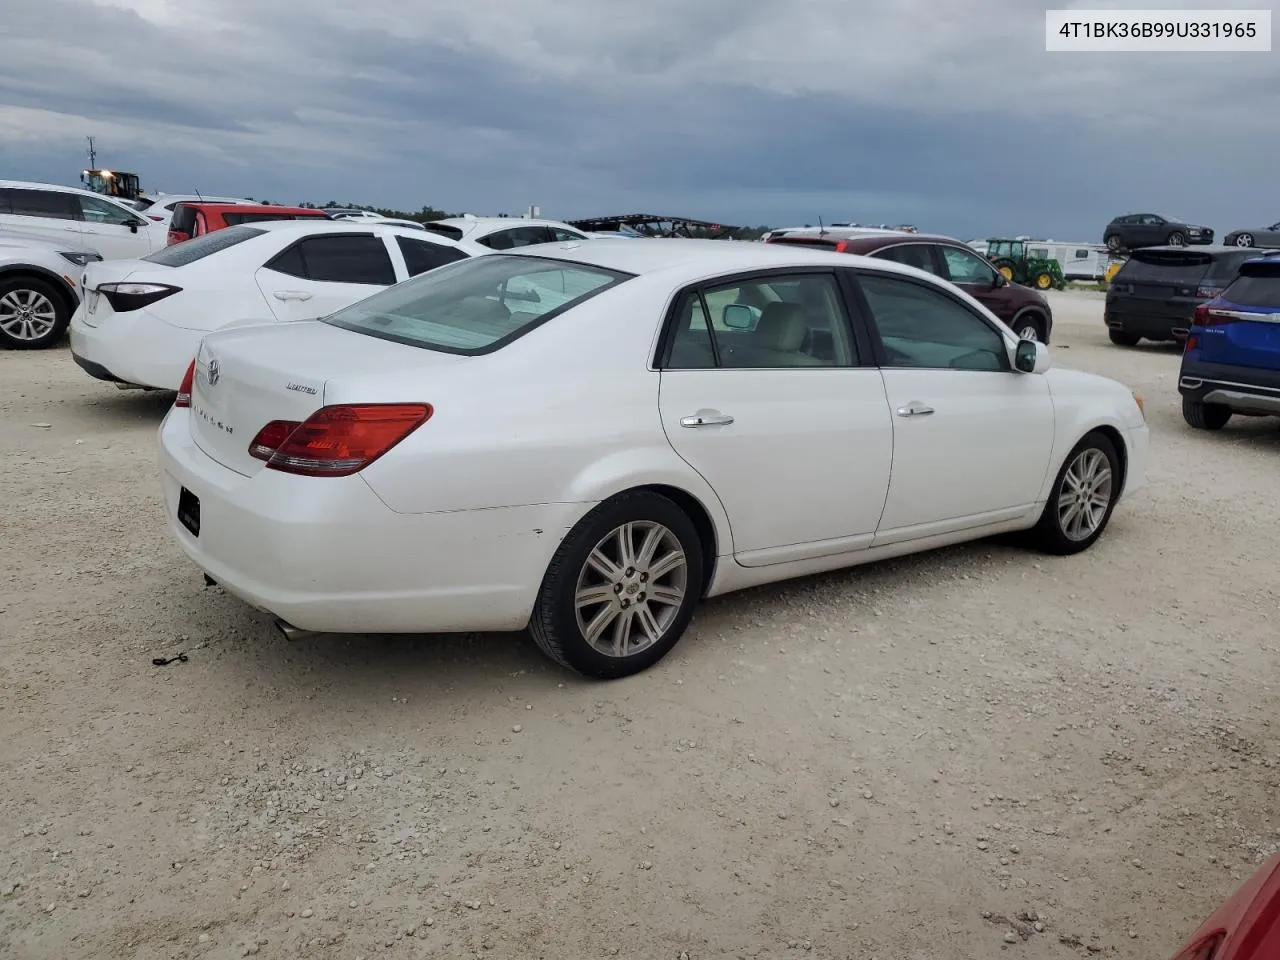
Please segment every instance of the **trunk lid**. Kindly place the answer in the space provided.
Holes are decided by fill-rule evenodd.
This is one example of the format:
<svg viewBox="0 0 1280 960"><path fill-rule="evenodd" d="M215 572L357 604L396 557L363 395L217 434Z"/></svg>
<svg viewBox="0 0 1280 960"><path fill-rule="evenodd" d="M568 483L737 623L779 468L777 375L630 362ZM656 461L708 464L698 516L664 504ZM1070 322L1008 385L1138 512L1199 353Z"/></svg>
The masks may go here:
<svg viewBox="0 0 1280 960"><path fill-rule="evenodd" d="M81 295L84 306L83 322L90 327L97 327L114 312L110 302L96 291L101 284L122 282L127 280L165 282L151 275L159 270L155 265L137 260L121 259L116 260L92 261L85 266L81 281Z"/></svg>
<svg viewBox="0 0 1280 960"><path fill-rule="evenodd" d="M1201 321L1205 332L1198 338L1202 358L1208 362L1280 371L1280 257L1268 260L1247 262L1240 268L1240 276L1229 285L1221 296L1207 306Z"/></svg>
<svg viewBox="0 0 1280 960"><path fill-rule="evenodd" d="M298 321L280 324L251 325L219 331L203 339L197 356L191 406L191 430L196 444L212 459L241 475L252 476L266 465L249 454L249 447L260 430L271 421L303 421L325 404L326 385L335 377L357 381L377 380L404 368L420 370L453 366L467 358L403 345L339 328L320 321ZM420 398L369 396L368 402L413 401Z"/></svg>

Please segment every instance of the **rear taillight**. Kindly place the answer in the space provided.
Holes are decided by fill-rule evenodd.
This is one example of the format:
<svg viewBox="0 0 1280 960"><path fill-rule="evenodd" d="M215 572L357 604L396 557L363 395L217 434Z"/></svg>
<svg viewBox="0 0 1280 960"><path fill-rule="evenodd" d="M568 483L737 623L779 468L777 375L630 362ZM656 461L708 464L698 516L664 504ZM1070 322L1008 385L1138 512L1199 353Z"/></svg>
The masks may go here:
<svg viewBox="0 0 1280 960"><path fill-rule="evenodd" d="M835 246L834 252L843 253L848 252L849 245L847 240L839 240Z"/></svg>
<svg viewBox="0 0 1280 960"><path fill-rule="evenodd" d="M434 409L428 404L404 404L333 405L321 408L293 430L280 444L267 461L267 468L305 476L346 476L358 472L384 454L430 418Z"/></svg>
<svg viewBox="0 0 1280 960"><path fill-rule="evenodd" d="M270 422L262 428L249 446L249 454L258 460L269 461L278 449L302 423L298 421L286 421L279 420Z"/></svg>
<svg viewBox="0 0 1280 960"><path fill-rule="evenodd" d="M1193 324L1204 327L1219 327L1237 322L1241 319L1234 311L1219 309L1215 309L1211 304L1201 304L1194 310Z"/></svg>
<svg viewBox="0 0 1280 960"><path fill-rule="evenodd" d="M186 370L181 382L174 405L175 407L188 408L191 406L193 384L196 365L195 359L193 359Z"/></svg>
<svg viewBox="0 0 1280 960"><path fill-rule="evenodd" d="M154 222L163 222L164 218L163 216L149 215L149 219Z"/></svg>
<svg viewBox="0 0 1280 960"><path fill-rule="evenodd" d="M1225 288L1221 286L1217 286L1202 284L1197 289L1196 297L1207 300L1215 298L1222 293Z"/></svg>
<svg viewBox="0 0 1280 960"><path fill-rule="evenodd" d="M140 309L179 292L181 288L165 284L121 282L102 284L96 290L106 298L115 312L121 313Z"/></svg>

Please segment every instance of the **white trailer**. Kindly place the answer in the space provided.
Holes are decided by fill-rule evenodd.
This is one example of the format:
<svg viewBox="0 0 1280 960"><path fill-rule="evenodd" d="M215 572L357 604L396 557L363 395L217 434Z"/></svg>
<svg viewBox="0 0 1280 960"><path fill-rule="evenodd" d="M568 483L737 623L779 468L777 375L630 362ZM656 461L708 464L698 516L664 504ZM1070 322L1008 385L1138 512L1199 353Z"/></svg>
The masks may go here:
<svg viewBox="0 0 1280 960"><path fill-rule="evenodd" d="M1059 263L1065 279L1072 280L1103 281L1112 258L1105 245L1096 243L1072 243L1050 240L1026 240L1027 257L1053 259Z"/></svg>

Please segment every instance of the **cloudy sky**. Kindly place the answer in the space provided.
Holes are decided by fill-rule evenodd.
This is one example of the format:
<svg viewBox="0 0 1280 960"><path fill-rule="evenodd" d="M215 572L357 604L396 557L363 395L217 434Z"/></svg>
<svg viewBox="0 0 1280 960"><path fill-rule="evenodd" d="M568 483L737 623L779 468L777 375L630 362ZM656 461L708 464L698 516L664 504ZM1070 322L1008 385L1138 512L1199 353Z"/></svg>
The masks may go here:
<svg viewBox="0 0 1280 960"><path fill-rule="evenodd" d="M281 202L338 200L416 209L425 204L478 213L519 212L534 202L557 218L638 211L678 214L738 224L786 224L838 220L907 222L968 238L1003 232L1095 240L1115 212L1150 209L1227 229L1280 221L1280 54L1046 54L1043 6L1024 0L412 0L5 0L0 80L0 177L75 183L85 160L85 135L96 136L100 166L137 171L149 190L249 195ZM1258 7L1261 0L1140 3L1091 0L1059 7Z"/></svg>

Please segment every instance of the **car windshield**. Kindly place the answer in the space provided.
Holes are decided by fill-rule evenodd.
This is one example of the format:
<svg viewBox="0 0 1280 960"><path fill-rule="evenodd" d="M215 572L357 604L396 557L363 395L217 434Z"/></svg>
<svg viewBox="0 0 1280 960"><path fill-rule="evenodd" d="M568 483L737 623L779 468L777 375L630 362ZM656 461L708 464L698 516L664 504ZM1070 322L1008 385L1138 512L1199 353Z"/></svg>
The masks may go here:
<svg viewBox="0 0 1280 960"><path fill-rule="evenodd" d="M522 256L486 255L445 265L376 294L325 318L328 323L353 331L422 348L462 354L485 353L502 346L549 319L630 278L630 274L574 262Z"/></svg>

